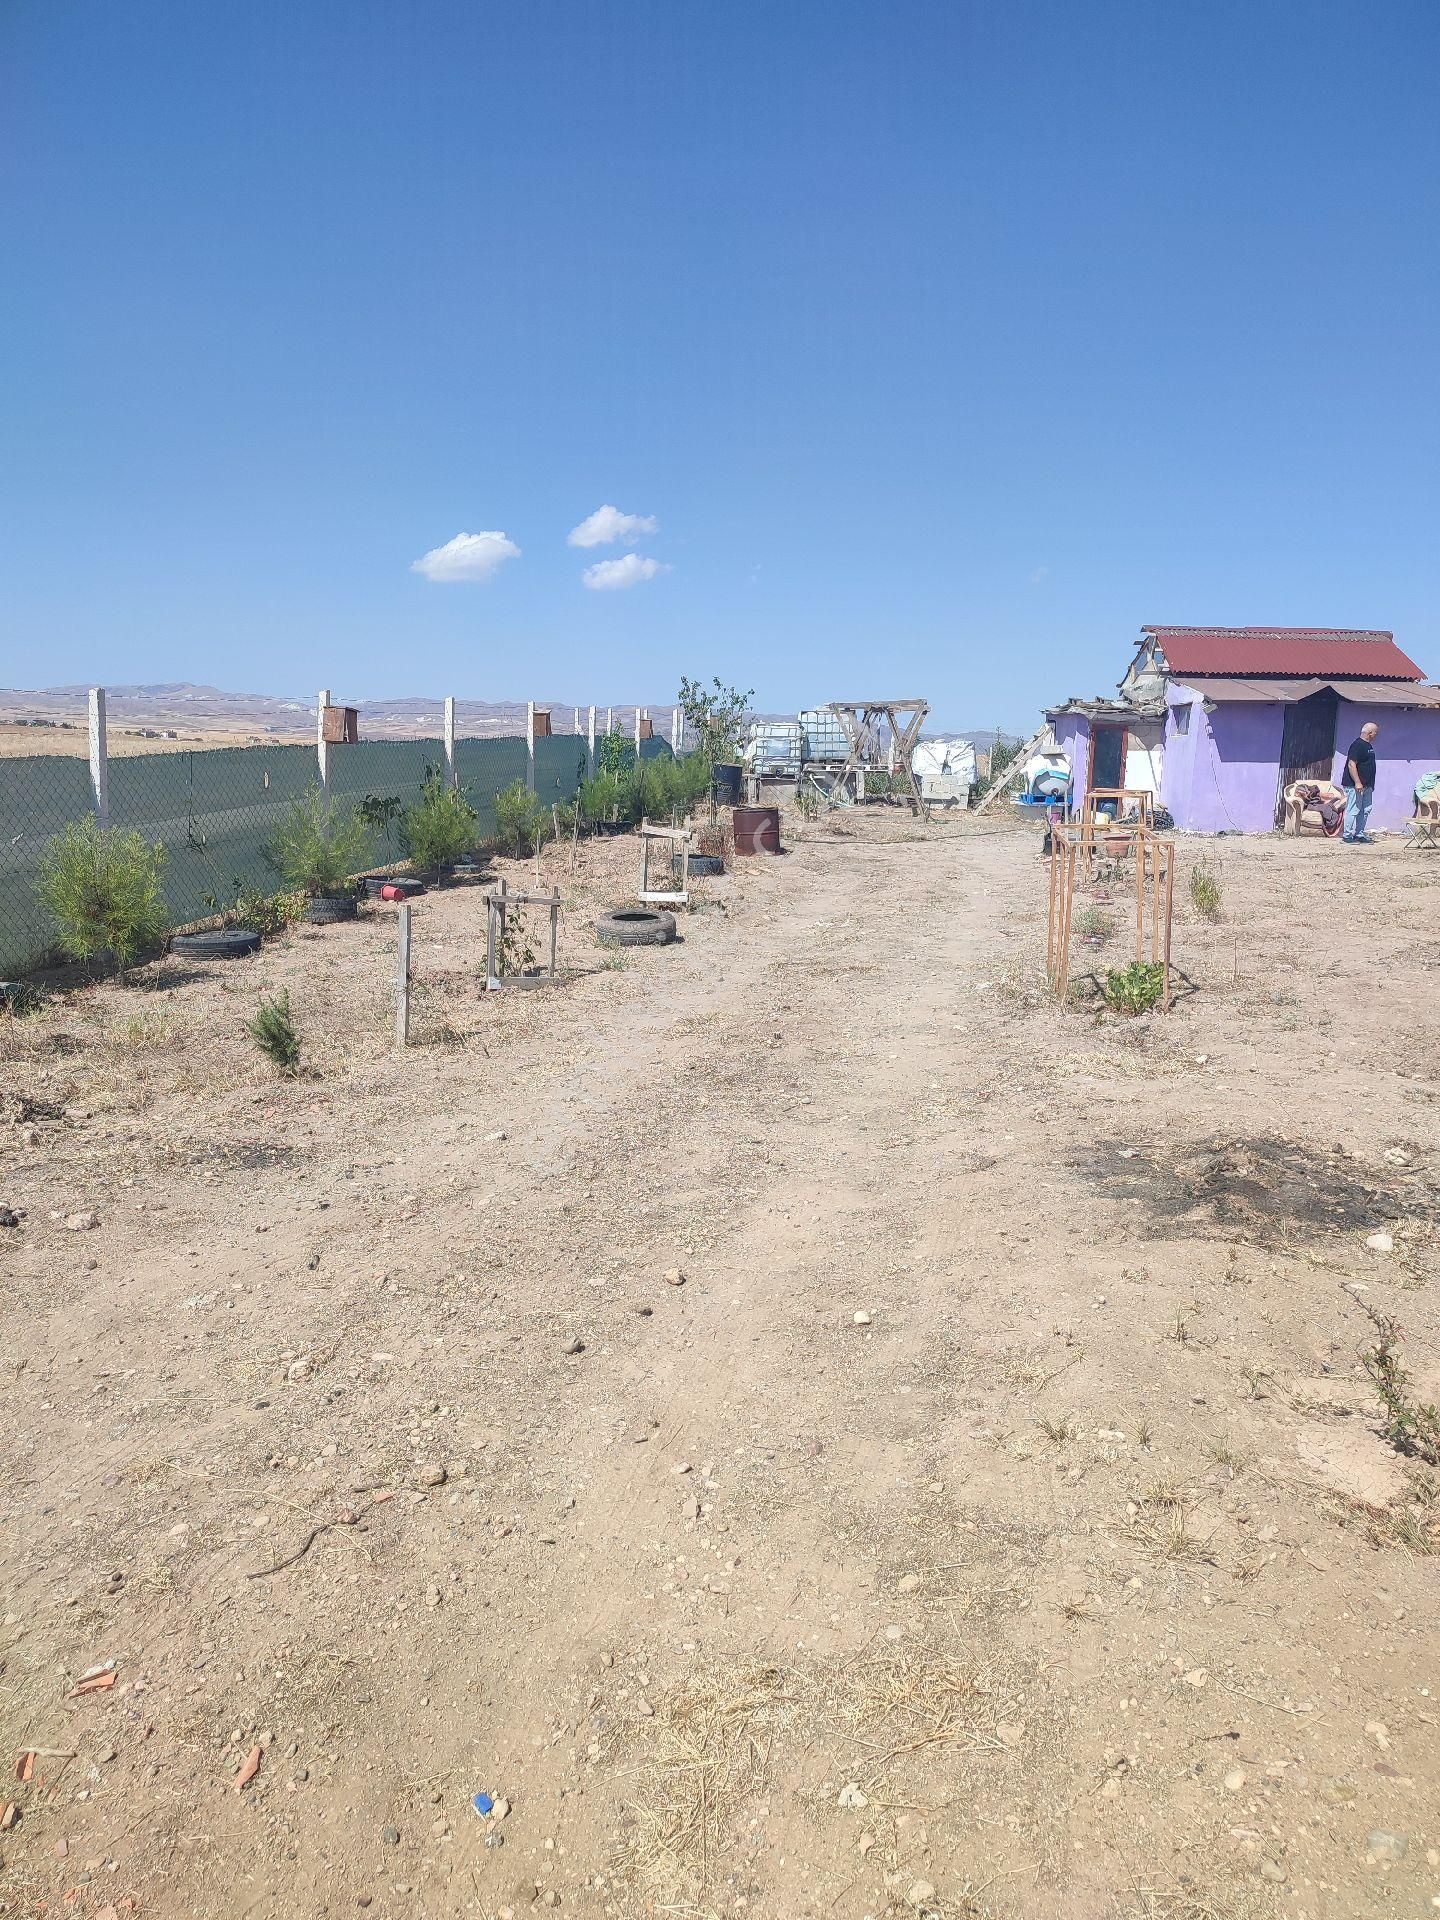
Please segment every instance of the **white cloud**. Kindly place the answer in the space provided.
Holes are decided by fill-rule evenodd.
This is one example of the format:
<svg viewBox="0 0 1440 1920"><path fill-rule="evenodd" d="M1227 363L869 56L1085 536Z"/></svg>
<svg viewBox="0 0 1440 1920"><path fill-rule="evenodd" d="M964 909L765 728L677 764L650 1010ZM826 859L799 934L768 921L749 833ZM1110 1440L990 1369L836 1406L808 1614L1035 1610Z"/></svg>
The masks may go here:
<svg viewBox="0 0 1440 1920"><path fill-rule="evenodd" d="M655 578L658 574L670 570L655 559L632 553L619 558L597 562L585 569L582 578L585 586L593 590L622 590Z"/></svg>
<svg viewBox="0 0 1440 1920"><path fill-rule="evenodd" d="M624 513L614 506L606 503L573 528L567 537L567 543L575 547L586 548L611 544L619 541L631 546L643 535L658 532L658 522L655 517Z"/></svg>
<svg viewBox="0 0 1440 1920"><path fill-rule="evenodd" d="M431 550L413 563L411 569L436 582L487 581L507 559L519 556L521 549L502 531L484 531L476 533L461 532L444 545Z"/></svg>

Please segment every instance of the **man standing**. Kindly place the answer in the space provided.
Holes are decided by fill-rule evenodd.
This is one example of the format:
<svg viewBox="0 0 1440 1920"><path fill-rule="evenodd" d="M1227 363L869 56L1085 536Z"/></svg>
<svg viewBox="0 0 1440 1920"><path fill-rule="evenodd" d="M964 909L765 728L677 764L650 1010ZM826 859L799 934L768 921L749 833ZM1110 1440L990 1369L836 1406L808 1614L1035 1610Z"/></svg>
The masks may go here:
<svg viewBox="0 0 1440 1920"><path fill-rule="evenodd" d="M1373 798L1376 773L1376 759L1374 743L1379 731L1377 723L1369 722L1362 727L1358 736L1347 749L1342 785L1346 792L1346 805L1342 838L1348 843L1371 844L1370 835L1365 831Z"/></svg>

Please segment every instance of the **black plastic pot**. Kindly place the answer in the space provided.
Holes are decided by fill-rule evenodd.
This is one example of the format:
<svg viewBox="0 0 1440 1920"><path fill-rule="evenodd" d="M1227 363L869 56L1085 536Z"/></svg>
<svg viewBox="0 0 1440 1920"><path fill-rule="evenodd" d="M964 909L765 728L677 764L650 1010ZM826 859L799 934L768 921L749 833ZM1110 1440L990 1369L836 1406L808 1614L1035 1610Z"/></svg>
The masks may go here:
<svg viewBox="0 0 1440 1920"><path fill-rule="evenodd" d="M737 763L716 763L712 770L713 790L717 804L731 806L740 804L742 797L742 769Z"/></svg>

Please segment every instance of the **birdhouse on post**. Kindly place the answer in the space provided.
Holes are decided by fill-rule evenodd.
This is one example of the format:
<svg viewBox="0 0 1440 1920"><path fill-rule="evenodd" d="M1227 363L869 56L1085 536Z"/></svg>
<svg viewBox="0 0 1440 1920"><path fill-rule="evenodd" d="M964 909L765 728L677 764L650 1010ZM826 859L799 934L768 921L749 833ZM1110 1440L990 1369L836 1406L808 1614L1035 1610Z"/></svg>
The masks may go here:
<svg viewBox="0 0 1440 1920"><path fill-rule="evenodd" d="M322 709L322 738L326 744L352 744L358 742L358 711L355 707L328 705Z"/></svg>

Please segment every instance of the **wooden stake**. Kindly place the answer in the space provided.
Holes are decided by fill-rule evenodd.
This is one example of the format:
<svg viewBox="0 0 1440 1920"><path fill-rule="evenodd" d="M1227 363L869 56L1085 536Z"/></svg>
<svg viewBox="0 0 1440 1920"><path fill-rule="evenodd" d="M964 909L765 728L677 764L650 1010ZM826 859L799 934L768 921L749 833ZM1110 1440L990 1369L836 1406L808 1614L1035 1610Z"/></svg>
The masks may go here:
<svg viewBox="0 0 1440 1920"><path fill-rule="evenodd" d="M397 948L395 1046L402 1049L408 1045L410 1025L411 937L411 905L401 902L397 914Z"/></svg>

